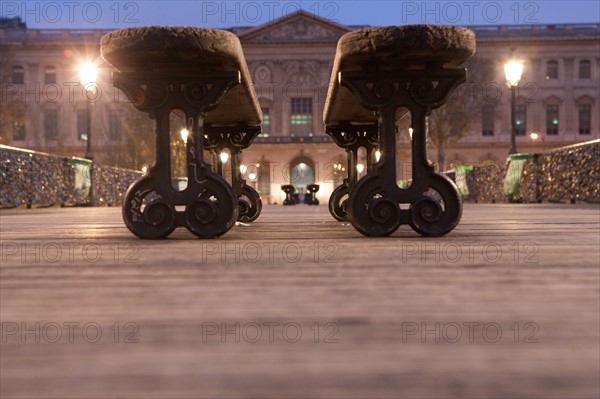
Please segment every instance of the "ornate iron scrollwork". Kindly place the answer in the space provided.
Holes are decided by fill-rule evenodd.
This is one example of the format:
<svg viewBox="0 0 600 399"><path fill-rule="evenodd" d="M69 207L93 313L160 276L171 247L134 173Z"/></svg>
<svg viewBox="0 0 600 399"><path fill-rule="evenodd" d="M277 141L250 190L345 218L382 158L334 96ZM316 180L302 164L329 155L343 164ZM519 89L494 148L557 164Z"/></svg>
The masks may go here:
<svg viewBox="0 0 600 399"><path fill-rule="evenodd" d="M347 196L352 186L356 183L357 177L358 151L361 147L365 148L367 155L367 170L371 170L372 166L376 162L375 153L378 147L378 129L376 124L352 124L347 122L325 127L326 131L334 140L337 145L343 148L347 151L348 157L347 170L348 176L340 186L336 187L329 198L329 209L330 213L336 220L343 221L347 221L348 217L346 211Z"/></svg>
<svg viewBox="0 0 600 399"><path fill-rule="evenodd" d="M247 223L255 221L259 216L262 210L262 200L258 192L246 183L241 174L239 161L241 152L249 146L260 132L260 126L252 126L244 124L240 124L229 126L215 126L208 124L205 130L204 141L205 149L209 149L215 161L213 164L215 168L214 172L224 177L225 171L218 155L226 149L229 153L229 160L231 168L231 176L232 186L238 200L238 221Z"/></svg>
<svg viewBox="0 0 600 399"><path fill-rule="evenodd" d="M146 71L139 74L115 72L113 76L115 85L123 91L138 110L151 114L155 120L157 136L156 163L151 167L144 178L129 188L123 208L123 218L128 228L138 237L151 239L166 238L177 226L184 226L198 237L209 238L220 236L229 230L234 224L238 214L238 196L232 187L219 175L212 172L210 163L204 161L202 153L205 145L205 139L211 144L204 133L204 116L207 111L217 106L228 89L240 81L237 73L206 76L200 82L192 74L186 80L186 75L167 74L163 71L154 73ZM188 185L182 192L173 189L170 176L170 166L169 115L174 108L182 110L190 124L190 135L186 149ZM184 206L184 211L176 210L178 206Z"/></svg>
<svg viewBox="0 0 600 399"><path fill-rule="evenodd" d="M357 182L338 187L330 199L330 211L337 220L345 220L341 217L344 210L355 229L368 236L385 236L391 234L402 224L408 224L418 233L428 236L438 236L448 233L458 224L462 213L462 202L458 190L452 181L434 172L431 164L427 158L426 118L432 110L444 104L453 90L466 79L466 71L459 69L443 69L437 64L421 70L400 70L390 71L341 73L340 84L349 89L365 108L375 111L379 117L378 144L384 157ZM413 133L411 142L412 148L412 184L406 188L400 188L396 183L395 115L398 108L407 108L411 114ZM353 146L348 138L333 131L332 136L337 144L345 148ZM410 204L409 208L401 209L399 204ZM354 155L349 151L349 160Z"/></svg>

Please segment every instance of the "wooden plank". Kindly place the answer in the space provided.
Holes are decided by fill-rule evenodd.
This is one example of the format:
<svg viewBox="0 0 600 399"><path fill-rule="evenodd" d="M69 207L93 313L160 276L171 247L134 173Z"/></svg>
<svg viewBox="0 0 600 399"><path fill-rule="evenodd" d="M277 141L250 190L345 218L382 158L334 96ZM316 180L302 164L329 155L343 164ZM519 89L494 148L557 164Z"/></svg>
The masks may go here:
<svg viewBox="0 0 600 399"><path fill-rule="evenodd" d="M91 398L122 397L173 398L304 397L336 398L493 397L595 398L599 396L600 261L598 207L579 205L466 205L461 224L447 237L426 240L404 226L390 238L365 238L349 225L333 221L325 206L265 206L262 216L252 226L237 226L219 240L201 241L183 229L162 241L139 241L124 227L118 208L7 210L0 212L2 256L0 271L0 319L3 328L0 355L0 396L8 398ZM97 327L103 329L95 343ZM59 329L63 335L53 343Z"/></svg>

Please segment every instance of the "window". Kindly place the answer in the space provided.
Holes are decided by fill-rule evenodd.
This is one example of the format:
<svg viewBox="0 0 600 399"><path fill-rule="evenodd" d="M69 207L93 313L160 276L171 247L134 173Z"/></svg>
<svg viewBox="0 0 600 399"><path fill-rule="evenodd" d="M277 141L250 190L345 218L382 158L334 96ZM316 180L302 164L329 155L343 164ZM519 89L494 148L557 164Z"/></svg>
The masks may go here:
<svg viewBox="0 0 600 399"><path fill-rule="evenodd" d="M44 113L44 125L45 137L48 139L58 139L58 110L54 109L47 109Z"/></svg>
<svg viewBox="0 0 600 399"><path fill-rule="evenodd" d="M88 124L89 114L87 109L81 109L77 111L77 132L79 140L87 141L88 137Z"/></svg>
<svg viewBox="0 0 600 399"><path fill-rule="evenodd" d="M25 128L25 112L22 110L20 110L15 113L15 118L13 124L13 140L20 141L25 140L26 133Z"/></svg>
<svg viewBox="0 0 600 399"><path fill-rule="evenodd" d="M526 133L526 105L515 105L515 135L520 136L524 136Z"/></svg>
<svg viewBox="0 0 600 399"><path fill-rule="evenodd" d="M303 137L312 136L312 98L291 98L291 135Z"/></svg>
<svg viewBox="0 0 600 399"><path fill-rule="evenodd" d="M119 139L121 135L121 121L116 111L110 109L109 114L109 139L113 141L119 140Z"/></svg>
<svg viewBox="0 0 600 399"><path fill-rule="evenodd" d="M12 74L12 83L15 84L23 84L24 82L24 69L22 66L18 65L13 67Z"/></svg>
<svg viewBox="0 0 600 399"><path fill-rule="evenodd" d="M270 195L271 187L270 168L270 164L262 162L260 165L260 169L258 187L259 194L267 196Z"/></svg>
<svg viewBox="0 0 600 399"><path fill-rule="evenodd" d="M588 60L581 60L579 63L579 79L590 79L591 77L591 62Z"/></svg>
<svg viewBox="0 0 600 399"><path fill-rule="evenodd" d="M494 136L494 127L495 111L493 106L487 105L482 108L482 136Z"/></svg>
<svg viewBox="0 0 600 399"><path fill-rule="evenodd" d="M47 66L44 71L44 81L47 85L48 84L56 83L56 68L53 66Z"/></svg>
<svg viewBox="0 0 600 399"><path fill-rule="evenodd" d="M558 79L558 62L553 60L552 61L548 61L546 65L546 80L553 79Z"/></svg>
<svg viewBox="0 0 600 399"><path fill-rule="evenodd" d="M587 135L591 134L591 104L579 104L579 134L583 135Z"/></svg>
<svg viewBox="0 0 600 399"><path fill-rule="evenodd" d="M269 137L270 135L270 108L268 107L262 107L263 118L262 127L261 125L262 129L260 136L261 137Z"/></svg>
<svg viewBox="0 0 600 399"><path fill-rule="evenodd" d="M559 123L559 108L558 104L547 104L546 107L546 131L547 135L558 135Z"/></svg>

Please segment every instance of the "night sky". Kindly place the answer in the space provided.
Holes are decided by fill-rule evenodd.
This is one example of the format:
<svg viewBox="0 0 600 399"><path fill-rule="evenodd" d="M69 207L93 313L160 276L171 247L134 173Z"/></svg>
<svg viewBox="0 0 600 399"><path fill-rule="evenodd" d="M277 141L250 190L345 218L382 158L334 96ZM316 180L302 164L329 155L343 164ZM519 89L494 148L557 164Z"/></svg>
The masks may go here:
<svg viewBox="0 0 600 399"><path fill-rule="evenodd" d="M106 29L150 25L178 25L216 27L255 26L294 12L300 8L317 15L347 25L397 25L413 23L424 23L462 25L494 25L503 24L522 25L576 23L600 23L600 0L571 1L567 0L510 1L402 1L398 0L376 1L355 0L333 1L167 1L156 0L144 1L116 1L112 0L96 1L15 1L5 0L0 3L0 12L3 17L21 16L29 28L46 29Z"/></svg>

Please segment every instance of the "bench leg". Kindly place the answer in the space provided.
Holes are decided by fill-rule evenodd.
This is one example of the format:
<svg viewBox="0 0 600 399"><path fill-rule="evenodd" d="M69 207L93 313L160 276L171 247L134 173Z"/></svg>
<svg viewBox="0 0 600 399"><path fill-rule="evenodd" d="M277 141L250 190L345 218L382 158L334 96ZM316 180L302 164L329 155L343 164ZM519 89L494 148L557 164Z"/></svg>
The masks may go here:
<svg viewBox="0 0 600 399"><path fill-rule="evenodd" d="M381 159L368 174L358 181L351 189L347 205L347 213L352 224L360 232L368 236L385 236L391 234L402 224L408 224L420 234L427 236L441 236L451 231L458 223L462 214L462 202L458 190L452 181L435 172L427 157L427 142L426 119L431 110L444 104L453 90L466 79L466 70L446 70L434 65L422 71L397 71L386 73L382 72L370 77L366 74L352 74L342 75L341 84L351 90L360 102L369 109L377 111L379 118L379 135ZM412 182L408 188L398 188L396 171L395 115L398 108L405 108L410 111L413 125L412 154Z"/></svg>
<svg viewBox="0 0 600 399"><path fill-rule="evenodd" d="M371 171L376 161L375 153L379 147L378 140L378 131L377 126L373 125L359 126L348 123L343 123L334 127L327 127L327 132L334 140L337 145L345 149L347 154L347 177L341 185L335 188L330 197L328 204L330 213L337 221L348 221L348 217L346 209L348 195L351 189L358 180L357 166L358 162L358 151L361 147L365 148L367 155L367 172Z"/></svg>
<svg viewBox="0 0 600 399"><path fill-rule="evenodd" d="M242 176L240 169L240 158L241 150L234 147L230 147L231 156L232 180L238 199L238 216L237 221L245 223L250 223L254 221L259 217L262 210L262 200L258 192L252 187L246 183Z"/></svg>
<svg viewBox="0 0 600 399"><path fill-rule="evenodd" d="M347 184L342 184L335 188L332 193L329 199L328 205L330 213L336 220L341 221L348 221L346 209L347 200L350 189Z"/></svg>
<svg viewBox="0 0 600 399"><path fill-rule="evenodd" d="M233 226L237 217L237 198L231 186L219 175L211 172L210 165L203 160L204 114L205 110L217 103L223 92L237 82L237 76L215 76L203 83L197 80L183 81L172 81L170 77L150 75L143 77L130 73L122 73L114 72L113 77L115 85L125 93L139 110L151 114L156 122L156 162L142 179L130 187L126 195L123 207L123 218L126 225L132 233L141 238L151 239L166 238L176 227L184 226L199 238L210 238L222 235ZM188 185L184 191L176 191L171 185L169 127L169 115L175 109L181 109L186 115L187 127L191 133L186 146L186 154Z"/></svg>
<svg viewBox="0 0 600 399"><path fill-rule="evenodd" d="M213 167L216 173L225 178L224 164L220 161L220 153L227 149L230 155L229 160L231 171L231 184L237 198L238 206L238 212L237 221L247 223L253 222L259 217L262 210L262 200L258 192L243 179L240 169L240 156L243 148L247 147L253 139L253 137L241 142L235 139L241 137L239 132L252 132L255 128L251 127L233 128L217 128L211 127L211 131L205 140L205 146L210 147Z"/></svg>

